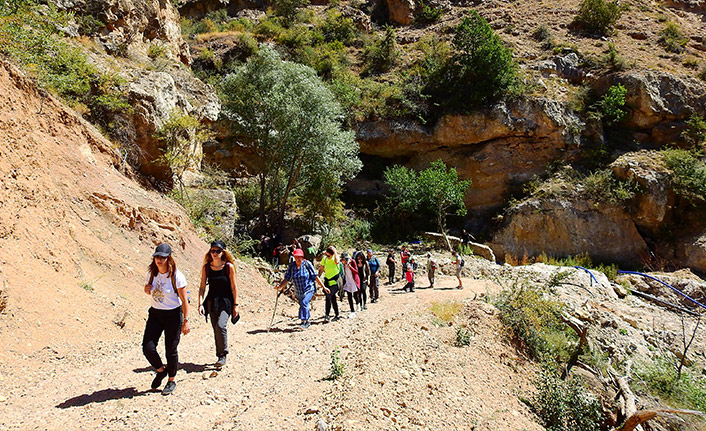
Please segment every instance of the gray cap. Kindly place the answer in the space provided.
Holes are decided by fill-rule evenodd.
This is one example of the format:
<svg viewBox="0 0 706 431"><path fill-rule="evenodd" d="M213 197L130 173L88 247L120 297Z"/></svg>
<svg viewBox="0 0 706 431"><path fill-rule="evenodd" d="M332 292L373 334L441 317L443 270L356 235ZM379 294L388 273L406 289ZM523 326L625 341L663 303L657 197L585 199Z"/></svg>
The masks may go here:
<svg viewBox="0 0 706 431"><path fill-rule="evenodd" d="M157 256L166 257L171 255L172 254L172 250L170 246L166 243L162 243L157 246L153 255L152 254L153 257Z"/></svg>
<svg viewBox="0 0 706 431"><path fill-rule="evenodd" d="M346 259L347 261L350 257L348 253L346 252L342 252L340 256L341 259Z"/></svg>

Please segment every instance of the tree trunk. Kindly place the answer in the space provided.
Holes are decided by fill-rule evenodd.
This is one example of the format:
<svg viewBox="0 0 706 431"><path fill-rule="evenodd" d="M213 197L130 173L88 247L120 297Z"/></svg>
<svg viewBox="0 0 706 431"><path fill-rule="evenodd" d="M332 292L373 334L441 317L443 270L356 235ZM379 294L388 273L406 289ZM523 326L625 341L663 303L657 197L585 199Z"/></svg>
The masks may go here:
<svg viewBox="0 0 706 431"><path fill-rule="evenodd" d="M279 216L278 219L281 226L284 221L284 216L286 208L286 205L289 195L295 184L303 164L303 156L300 156L298 162L294 160L291 168L289 177L286 189L280 204Z"/></svg>
<svg viewBox="0 0 706 431"><path fill-rule="evenodd" d="M266 226L265 213L266 185L266 174L261 172L260 177L260 192L259 209L258 213L259 223L263 228Z"/></svg>

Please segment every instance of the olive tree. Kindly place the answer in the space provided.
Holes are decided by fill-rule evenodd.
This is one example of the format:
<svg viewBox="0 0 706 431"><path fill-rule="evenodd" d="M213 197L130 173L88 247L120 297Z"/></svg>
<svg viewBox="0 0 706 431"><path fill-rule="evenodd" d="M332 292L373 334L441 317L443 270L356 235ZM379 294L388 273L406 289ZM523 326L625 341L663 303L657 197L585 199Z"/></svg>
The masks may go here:
<svg viewBox="0 0 706 431"><path fill-rule="evenodd" d="M310 67L283 60L274 49L262 44L259 51L244 64L225 77L222 83L223 114L244 145L257 155L258 163L254 168L259 182L259 219L261 226L276 222L282 224L288 201L294 194L319 185L321 178L326 178L330 193L338 195L341 182L352 177L362 168L358 155L358 147L352 131L343 129L343 111L332 93Z"/></svg>

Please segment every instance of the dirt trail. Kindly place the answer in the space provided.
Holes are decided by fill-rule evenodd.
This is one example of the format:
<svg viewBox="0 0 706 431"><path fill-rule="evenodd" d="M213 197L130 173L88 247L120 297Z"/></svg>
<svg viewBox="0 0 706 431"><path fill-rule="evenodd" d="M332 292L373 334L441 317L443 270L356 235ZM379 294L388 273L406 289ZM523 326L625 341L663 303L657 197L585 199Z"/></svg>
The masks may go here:
<svg viewBox="0 0 706 431"><path fill-rule="evenodd" d="M314 300L313 325L306 331L298 330L295 304L287 299L283 300L272 331L267 333L274 297L252 302L238 325L229 329L231 352L228 365L215 378L203 379L215 359L211 328L202 319L195 319L193 332L182 338L177 390L168 398L148 389L153 375L142 355L139 333L130 342L99 345L93 353L48 360L41 369L27 369L11 382L0 378L0 429L95 429L130 430L153 429L173 430L210 429L314 429L320 418L341 429L426 429L431 428L493 430L541 429L516 396L527 388L531 368L506 342L489 305L471 299L496 288L488 282L466 280L466 290L454 290L455 278L443 277L434 289L418 289L414 294L398 292L399 286L381 288L381 300L353 318L322 324L323 299ZM467 305L457 320L473 323L477 334L467 348L454 347L455 329L435 326L428 308L432 301L466 301ZM344 367L344 377L336 381L327 380L331 352L338 347ZM474 321L473 313L485 316L486 322Z"/></svg>

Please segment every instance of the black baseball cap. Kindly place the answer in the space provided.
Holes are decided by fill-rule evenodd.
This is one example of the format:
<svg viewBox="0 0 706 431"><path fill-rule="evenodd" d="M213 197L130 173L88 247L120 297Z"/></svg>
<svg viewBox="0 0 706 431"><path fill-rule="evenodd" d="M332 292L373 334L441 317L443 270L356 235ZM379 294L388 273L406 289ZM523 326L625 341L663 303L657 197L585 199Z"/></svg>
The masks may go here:
<svg viewBox="0 0 706 431"><path fill-rule="evenodd" d="M212 248L219 248L222 250L226 250L226 245L223 241L219 240L216 240L212 242L210 246Z"/></svg>
<svg viewBox="0 0 706 431"><path fill-rule="evenodd" d="M166 243L162 243L157 246L153 255L153 257L158 256L166 257L171 255L172 254L172 250L170 246Z"/></svg>

